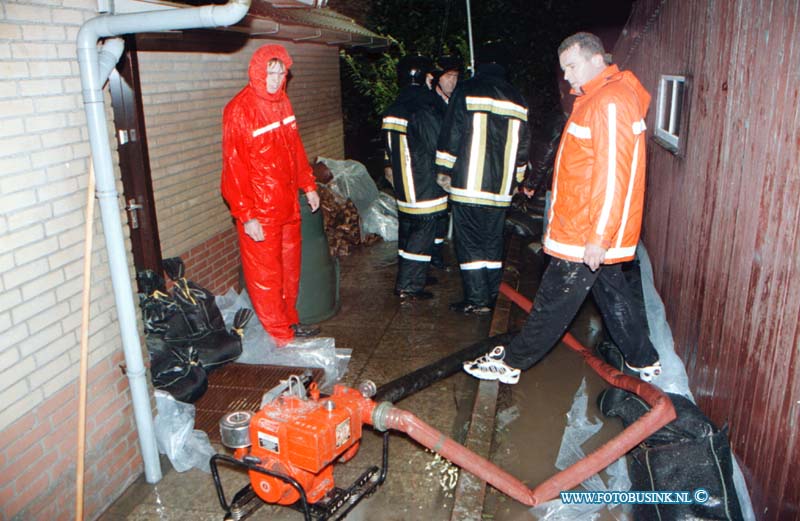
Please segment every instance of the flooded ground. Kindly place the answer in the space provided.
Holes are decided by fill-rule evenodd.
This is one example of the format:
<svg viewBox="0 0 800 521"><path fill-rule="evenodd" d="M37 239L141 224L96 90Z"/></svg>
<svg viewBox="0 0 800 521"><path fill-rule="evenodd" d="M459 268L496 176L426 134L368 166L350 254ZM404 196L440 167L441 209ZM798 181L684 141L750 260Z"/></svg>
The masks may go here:
<svg viewBox="0 0 800 521"><path fill-rule="evenodd" d="M588 399L587 417L590 422L602 421L603 428L582 447L587 455L623 430L619 420L605 418L596 405L596 396L609 386L576 353L560 342L541 362L523 373L518 384L511 386L501 386L493 451L493 461L532 488L559 471L555 464L567 420L566 415L573 403L574 396L585 378ZM499 521L533 520L538 518L528 512L529 508L490 488L485 503L484 518ZM521 249L521 261L515 265L519 271L519 292L531 299L535 292L544 266L538 243ZM598 312L590 298L581 309L569 330L585 346L594 346L602 333L602 323ZM512 329L520 329L527 315L516 307L510 319ZM605 509L600 512L599 520L617 519ZM605 472L600 475L607 482Z"/></svg>
<svg viewBox="0 0 800 521"><path fill-rule="evenodd" d="M382 243L360 250L341 261L341 312L323 324L323 335L335 337L337 346L354 350L343 384L353 386L368 378L380 386L487 337L491 317L465 316L448 311L448 303L461 299L460 278L457 271L435 273L440 282L431 288L435 299L403 305L392 293L396 269L396 244ZM495 463L532 487L556 472L554 465L566 419L565 415L583 378L588 382L589 419L601 417L593 401L604 385L578 356L561 345L535 367L524 373L518 385L501 387L492 459ZM391 434L387 482L348 515L348 521L447 521L452 519L456 469L401 433ZM184 473L175 472L166 458L162 458L163 480L153 487L140 478L100 519L104 521L221 520L223 516L210 475L194 469ZM460 372L396 403L458 442L464 439L475 397L478 381ZM358 455L348 463L334 466L336 486L347 486L369 466L381 464L382 436L366 426ZM526 507L488 487L483 519L502 520L532 519ZM575 323L571 333L589 346L595 344L599 331L599 318L591 305L586 305ZM520 291L531 298L534 293L542 261L526 248L520 266ZM265 506L249 519L257 520L290 521L303 519L303 515L286 507ZM247 483L247 477L236 470L222 472L222 481L229 496ZM619 422L605 421L603 430L584 447L588 452L619 432ZM516 310L511 317L512 327L519 327L526 314Z"/></svg>

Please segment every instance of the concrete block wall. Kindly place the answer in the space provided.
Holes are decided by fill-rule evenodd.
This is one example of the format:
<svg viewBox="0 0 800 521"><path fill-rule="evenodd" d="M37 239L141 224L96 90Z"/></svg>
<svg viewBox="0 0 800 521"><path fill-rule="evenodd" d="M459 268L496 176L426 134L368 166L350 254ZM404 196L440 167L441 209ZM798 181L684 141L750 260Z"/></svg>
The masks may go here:
<svg viewBox="0 0 800 521"><path fill-rule="evenodd" d="M221 119L224 106L248 81L248 65L253 52L264 43L277 43L266 40L253 40L234 53L164 52L139 52L139 59L143 104L163 257L181 256L186 264L188 278L220 295L232 287L238 289L239 260L236 232L219 190L221 166ZM297 117L299 129L310 161L320 156L342 159L344 153L338 49L324 45L278 42L286 47L294 61L288 92Z"/></svg>
<svg viewBox="0 0 800 521"><path fill-rule="evenodd" d="M77 388L85 210L90 149L86 130L75 43L80 24L96 15L96 0L4 0L0 5L0 519L27 520L73 519L77 436ZM88 409L86 473L86 519L93 519L143 471L126 381L119 367L123 360L103 234L98 216L94 224L90 342L90 385Z"/></svg>

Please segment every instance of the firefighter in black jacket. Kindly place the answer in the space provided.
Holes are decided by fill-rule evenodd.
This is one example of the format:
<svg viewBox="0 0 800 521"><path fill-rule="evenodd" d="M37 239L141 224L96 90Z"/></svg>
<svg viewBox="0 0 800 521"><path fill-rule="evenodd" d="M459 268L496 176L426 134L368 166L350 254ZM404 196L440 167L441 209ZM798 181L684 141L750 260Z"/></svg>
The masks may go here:
<svg viewBox="0 0 800 521"><path fill-rule="evenodd" d="M433 295L424 289L433 250L437 218L447 210L447 193L437 184L434 162L443 113L437 104L436 96L429 88L433 70L433 61L421 56L407 56L400 60L397 69L400 94L384 115L382 125L386 152L387 166L391 167L394 190L398 206L399 223L398 242L398 271L395 293L403 299L411 300L430 299Z"/></svg>
<svg viewBox="0 0 800 521"><path fill-rule="evenodd" d="M476 76L460 83L451 97L435 157L442 185L449 189L453 221L455 250L461 272L464 296L463 301L451 304L451 310L469 314L489 314L496 299L502 275L503 229L506 211L510 205L513 191L524 176L528 157L528 113L527 104L517 90L506 81L504 68L495 62L478 65Z"/></svg>

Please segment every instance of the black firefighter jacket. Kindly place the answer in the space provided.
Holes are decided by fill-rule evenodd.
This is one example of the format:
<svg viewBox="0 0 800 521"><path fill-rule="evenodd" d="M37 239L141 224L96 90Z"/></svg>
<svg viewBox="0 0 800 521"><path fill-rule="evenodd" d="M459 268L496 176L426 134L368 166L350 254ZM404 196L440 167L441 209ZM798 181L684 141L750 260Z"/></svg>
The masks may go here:
<svg viewBox="0 0 800 521"><path fill-rule="evenodd" d="M475 77L459 84L451 98L443 125L436 154L436 163L438 170L451 176L450 201L463 204L496 207L508 207L511 203L513 188L523 179L528 158L529 137L527 105L521 95L494 70L490 68L486 70L480 69Z"/></svg>
<svg viewBox="0 0 800 521"><path fill-rule="evenodd" d="M402 90L393 104L387 109L382 122L382 130L384 134L387 165L392 167L394 187L399 211L409 216L428 216L445 211L447 207L447 193L436 183L435 160L436 148L443 115L436 102L436 95L425 86L407 86Z"/></svg>

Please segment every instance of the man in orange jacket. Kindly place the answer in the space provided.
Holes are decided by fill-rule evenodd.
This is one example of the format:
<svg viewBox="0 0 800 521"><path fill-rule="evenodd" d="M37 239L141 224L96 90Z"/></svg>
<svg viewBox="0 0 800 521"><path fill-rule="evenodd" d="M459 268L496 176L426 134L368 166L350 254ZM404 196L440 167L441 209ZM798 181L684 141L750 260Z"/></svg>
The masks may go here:
<svg viewBox="0 0 800 521"><path fill-rule="evenodd" d="M498 346L485 356L464 363L464 370L479 378L516 384L521 371L531 367L548 353L565 332L591 289L608 332L622 352L627 366L647 382L660 373L658 354L649 340L646 328L621 268L621 263L633 259L641 230L645 185L645 117L651 97L633 74L606 63L603 45L598 37L589 33L577 33L564 40L558 50L560 64L576 98L572 114L566 124L556 157L548 229L543 241L544 251L553 257L544 274L530 315L520 334L506 347ZM528 196L534 195L530 189L523 189Z"/></svg>
<svg viewBox="0 0 800 521"><path fill-rule="evenodd" d="M300 214L298 191L302 189L313 212L320 204L312 171L299 135L294 113L285 90L287 73L293 62L283 46L270 44L260 47L254 54L249 65L249 83L225 107L223 115L223 163L221 191L237 224L241 257L246 286L255 312L264 328L280 346L286 344L295 336L312 336L319 333L319 327L299 324L295 306L299 287L301 253Z"/></svg>

